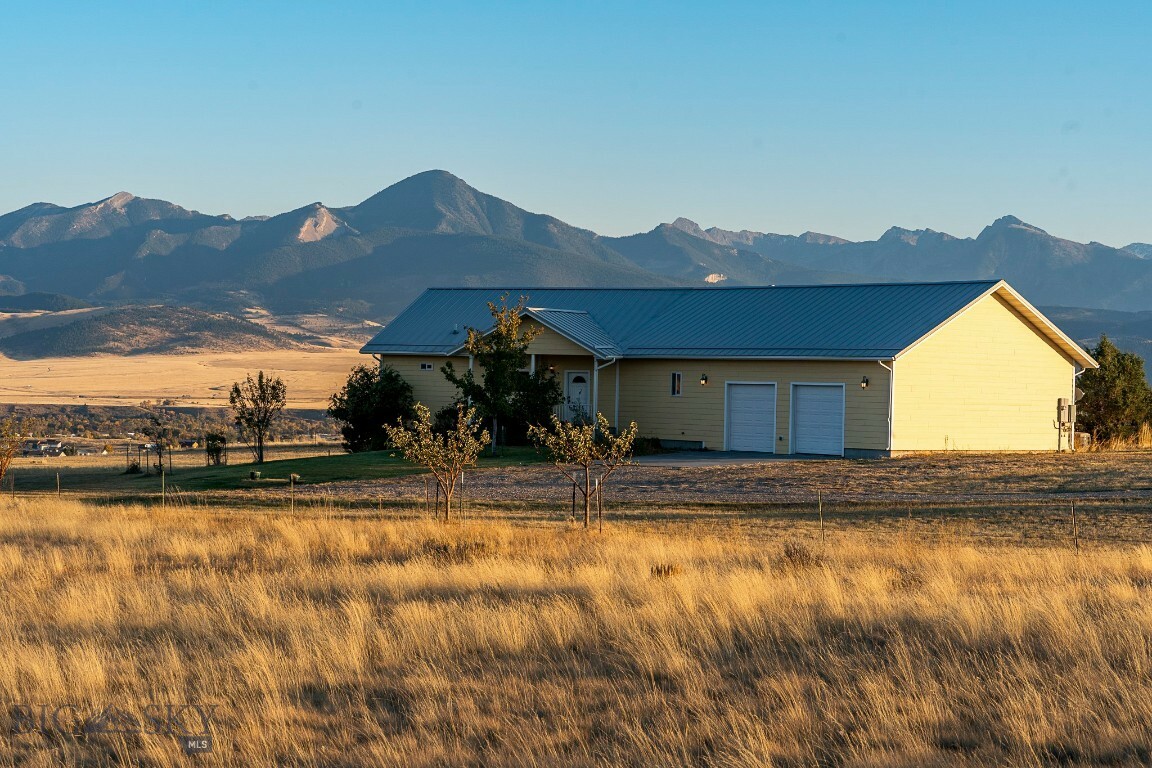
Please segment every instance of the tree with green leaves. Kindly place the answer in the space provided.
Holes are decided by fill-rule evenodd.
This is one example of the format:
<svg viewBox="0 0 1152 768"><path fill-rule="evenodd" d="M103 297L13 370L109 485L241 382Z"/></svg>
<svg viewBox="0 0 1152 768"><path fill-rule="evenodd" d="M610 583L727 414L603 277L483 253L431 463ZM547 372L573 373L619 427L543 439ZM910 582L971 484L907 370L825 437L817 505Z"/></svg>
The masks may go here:
<svg viewBox="0 0 1152 768"><path fill-rule="evenodd" d="M479 455L490 439L488 431L478 428L475 408L469 408L459 405L455 428L446 432L435 432L432 427L432 418L429 409L421 403L416 403L414 407L416 417L406 424L402 421L385 427L389 439L408 461L428 468L434 477L445 500L444 522L449 520L453 497L465 468L475 464Z"/></svg>
<svg viewBox="0 0 1152 768"><path fill-rule="evenodd" d="M389 444L386 425L411 418L414 413L413 387L392 367L357 365L352 370L343 388L331 396L327 414L340 423L344 449L349 452L358 452L385 449Z"/></svg>
<svg viewBox="0 0 1152 768"><path fill-rule="evenodd" d="M532 341L542 332L542 328L523 326L521 314L525 307L526 297L521 296L515 305L509 307L506 294L498 304L489 301L488 306L494 322L490 332L468 327L465 349L482 373L478 381L473 367L458 375L450 360L441 369L446 378L459 390L462 400L478 408L482 417L491 421L493 438L498 438L500 425L535 425L546 423L554 407L562 401L562 390L553 373L543 369L532 372L523 370L530 366L528 349Z"/></svg>
<svg viewBox="0 0 1152 768"><path fill-rule="evenodd" d="M255 379L249 373L244 382L233 383L229 398L229 402L234 414L234 422L238 430L240 438L249 445L253 453L254 462L261 465L264 461L264 448L271 426L286 404L286 386L281 378L274 376L266 376L261 369Z"/></svg>
<svg viewBox="0 0 1152 768"><path fill-rule="evenodd" d="M633 422L619 434L613 435L609 424L603 414L596 413L595 424L567 423L552 415L550 428L533 425L529 430L530 437L536 445L543 449L562 475L572 482L583 498L584 510L584 527L589 528L593 490L593 474L598 475L596 487L602 490L605 481L617 468L630 460L638 426ZM602 508L597 504L598 516L602 530Z"/></svg>
<svg viewBox="0 0 1152 768"><path fill-rule="evenodd" d="M1083 427L1093 435L1094 440L1125 439L1133 437L1144 423L1152 421L1152 392L1146 380L1143 359L1137 355L1121 351L1103 334L1098 344L1090 353L1100 365L1098 369L1086 371L1080 378L1080 386L1084 393L1077 410L1077 419Z"/></svg>

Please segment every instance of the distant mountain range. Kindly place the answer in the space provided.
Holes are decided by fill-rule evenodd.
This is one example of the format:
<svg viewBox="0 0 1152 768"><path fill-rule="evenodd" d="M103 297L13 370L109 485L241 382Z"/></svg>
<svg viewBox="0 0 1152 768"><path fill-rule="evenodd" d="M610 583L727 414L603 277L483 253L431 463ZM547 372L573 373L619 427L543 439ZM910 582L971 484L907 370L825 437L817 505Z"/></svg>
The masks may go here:
<svg viewBox="0 0 1152 768"><path fill-rule="evenodd" d="M853 242L834 236L809 232L798 236L704 228L684 217L628 237L607 237L519 207L475 189L447 171L428 171L398 182L355 206L334 209L318 202L275 216L240 219L199 213L165 201L145 199L123 192L95 203L68 208L39 202L0 217L0 294L15 297L37 292L70 295L95 306L162 304L233 313L259 306L278 314L311 312L386 321L428 286L502 284L592 286L726 285L955 280L1004 277L1035 304L1129 312L1152 310L1152 245L1137 242L1123 248L1064 240L1009 215L996 220L973 239L929 230L890 229L875 241ZM1119 323L1115 316L1096 315L1102 331Z"/></svg>

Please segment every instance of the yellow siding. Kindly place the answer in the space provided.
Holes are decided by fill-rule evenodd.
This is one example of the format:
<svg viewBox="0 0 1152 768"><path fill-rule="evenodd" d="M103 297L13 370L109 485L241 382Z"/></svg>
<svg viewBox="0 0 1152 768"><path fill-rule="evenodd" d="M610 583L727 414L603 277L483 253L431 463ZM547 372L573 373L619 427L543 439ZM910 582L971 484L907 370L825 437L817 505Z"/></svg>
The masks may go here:
<svg viewBox="0 0 1152 768"><path fill-rule="evenodd" d="M893 450L1051 450L1057 448L1057 431L1053 424L1058 398L1070 396L1074 364L1001 299L993 294L981 300L895 361Z"/></svg>
<svg viewBox="0 0 1152 768"><path fill-rule="evenodd" d="M383 355L383 362L397 371L413 388L414 399L430 408L434 413L454 400L458 390L444 378L441 369L449 359L441 355L416 356L400 355ZM458 357L450 359L459 375L468 369L468 357ZM421 370L421 363L429 363L433 366L431 370Z"/></svg>
<svg viewBox="0 0 1152 768"><path fill-rule="evenodd" d="M884 451L888 446L888 372L875 362L771 361L632 360L621 363L621 422L637 421L640 435L672 440L702 441L708 449L725 450L725 382L776 382L777 406L776 411L777 453L788 453L790 448L791 383L843 383L845 387L845 450ZM671 373L682 372L682 393L678 398L671 395ZM860 383L863 376L869 377L868 389L860 389ZM708 384L702 387L699 382L701 373L708 374Z"/></svg>
<svg viewBox="0 0 1152 768"><path fill-rule="evenodd" d="M540 355L586 355L590 357L591 353L561 335L530 318L524 318L521 329L533 328L542 330L540 335L533 340L528 349L529 353Z"/></svg>
<svg viewBox="0 0 1152 768"><path fill-rule="evenodd" d="M599 370L596 406L615 426L637 421L641 435L673 440L700 441L713 450L725 449L725 381L775 382L777 386L777 453L790 452L790 383L843 383L845 387L845 450L886 450L888 434L888 372L874 362L764 362L643 360L625 361ZM415 398L434 411L452 402L457 392L439 371L446 358L435 356L384 356L384 363L393 367L413 386ZM537 369L553 368L562 386L567 371L586 371L592 376L594 367L591 355L537 354ZM670 395L671 372L682 372L682 394L678 398ZM616 423L616 377L620 380L619 424ZM467 370L467 357L452 359L458 371ZM706 387L699 384L700 373L707 373L710 381ZM869 376L869 387L862 391L859 386L862 376ZM433 371L420 371L421 362L433 363Z"/></svg>
<svg viewBox="0 0 1152 768"><path fill-rule="evenodd" d="M445 379L441 369L448 359L437 355L419 356L383 355L384 363L392 367L408 382L412 385L415 399L429 407L433 412L451 403L459 391ZM593 362L591 354L583 353L579 355L537 354L536 365L538 370L546 370L552 366L562 387L566 379L564 374L568 371L588 371L590 382L593 378ZM599 371L598 408L611 422L615 407L615 373L613 365ZM468 357L450 358L459 375L468 369ZM421 370L421 363L432 363L433 370ZM482 368L477 367L476 374L479 379L482 375Z"/></svg>

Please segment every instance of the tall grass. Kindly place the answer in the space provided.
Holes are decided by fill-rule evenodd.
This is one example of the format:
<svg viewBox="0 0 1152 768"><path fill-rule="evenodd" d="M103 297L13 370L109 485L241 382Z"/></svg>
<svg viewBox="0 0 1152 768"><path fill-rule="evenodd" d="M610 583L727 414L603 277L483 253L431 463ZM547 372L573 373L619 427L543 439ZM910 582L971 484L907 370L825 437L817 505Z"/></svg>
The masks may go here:
<svg viewBox="0 0 1152 768"><path fill-rule="evenodd" d="M577 530L520 526L321 518L85 506L65 499L0 501L0 701L99 707L188 701L217 705L212 765L654 765L1041 765L1054 762L1140 764L1152 759L1152 548L976 548L959 537L929 545L905 534L881 539L837 531L823 548L815 539L771 540L613 531L603 537ZM102 735L79 738L51 731L0 738L0 763L185 766L190 762L168 736Z"/></svg>
<svg viewBox="0 0 1152 768"><path fill-rule="evenodd" d="M1146 422L1141 424L1137 432L1129 437L1115 437L1092 442L1088 450L1101 451L1118 451L1144 449L1152 449L1152 425Z"/></svg>

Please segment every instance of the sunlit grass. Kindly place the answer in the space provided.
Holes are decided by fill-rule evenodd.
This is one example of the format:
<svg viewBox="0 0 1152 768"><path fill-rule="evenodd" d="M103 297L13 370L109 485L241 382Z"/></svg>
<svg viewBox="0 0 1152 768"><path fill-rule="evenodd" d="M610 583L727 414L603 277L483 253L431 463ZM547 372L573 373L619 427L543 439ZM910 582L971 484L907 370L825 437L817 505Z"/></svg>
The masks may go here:
<svg viewBox="0 0 1152 768"><path fill-rule="evenodd" d="M964 534L930 538L913 527L871 534L838 529L824 548L811 534L658 533L617 525L602 536L558 524L532 526L485 522L443 525L422 519L331 518L324 515L87 506L69 499L0 500L0 699L6 702L132 707L155 701L217 704L213 765L853 765L1139 763L1150 759L1147 734L1152 731L1152 547L975 546ZM189 762L170 736L29 734L8 735L0 743L3 763L185 766Z"/></svg>

